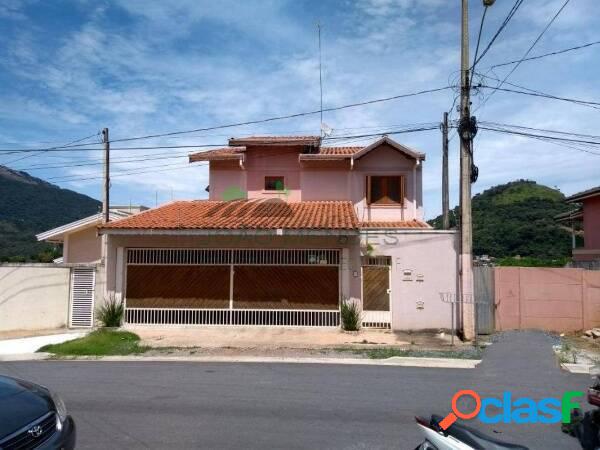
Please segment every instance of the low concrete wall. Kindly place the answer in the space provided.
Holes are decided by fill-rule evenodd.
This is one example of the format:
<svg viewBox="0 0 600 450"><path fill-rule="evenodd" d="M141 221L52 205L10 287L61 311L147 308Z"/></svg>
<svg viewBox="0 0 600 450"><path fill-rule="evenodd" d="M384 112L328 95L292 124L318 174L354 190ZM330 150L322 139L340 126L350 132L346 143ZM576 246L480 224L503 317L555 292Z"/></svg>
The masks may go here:
<svg viewBox="0 0 600 450"><path fill-rule="evenodd" d="M538 268L496 267L495 273L496 330L525 329L538 329L552 331L574 331L600 326L600 272L566 268Z"/></svg>
<svg viewBox="0 0 600 450"><path fill-rule="evenodd" d="M59 328L66 327L68 322L70 273L70 268L47 264L2 264L0 268L0 332L20 330L35 330Z"/></svg>

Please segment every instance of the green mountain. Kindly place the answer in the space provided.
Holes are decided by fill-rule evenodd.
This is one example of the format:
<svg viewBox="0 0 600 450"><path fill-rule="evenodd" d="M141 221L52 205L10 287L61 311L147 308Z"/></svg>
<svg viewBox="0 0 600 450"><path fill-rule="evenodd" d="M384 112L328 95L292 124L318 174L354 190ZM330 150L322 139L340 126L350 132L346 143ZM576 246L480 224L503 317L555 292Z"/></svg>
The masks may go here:
<svg viewBox="0 0 600 450"><path fill-rule="evenodd" d="M519 180L493 187L473 197L472 205L473 217L473 250L475 255L488 255L500 258L513 256L532 257L546 259L559 258L569 256L571 248L571 238L568 231L555 222L554 215L573 209L564 202L565 196L559 191L528 180ZM450 212L451 227L455 227L459 216L458 206ZM439 216L428 222L436 228L441 228L442 217Z"/></svg>
<svg viewBox="0 0 600 450"><path fill-rule="evenodd" d="M101 204L97 200L70 190L64 189L29 175L24 172L16 171L0 165L0 261L47 261L58 255L50 244L37 242L35 234L75 220L83 218L98 212Z"/></svg>

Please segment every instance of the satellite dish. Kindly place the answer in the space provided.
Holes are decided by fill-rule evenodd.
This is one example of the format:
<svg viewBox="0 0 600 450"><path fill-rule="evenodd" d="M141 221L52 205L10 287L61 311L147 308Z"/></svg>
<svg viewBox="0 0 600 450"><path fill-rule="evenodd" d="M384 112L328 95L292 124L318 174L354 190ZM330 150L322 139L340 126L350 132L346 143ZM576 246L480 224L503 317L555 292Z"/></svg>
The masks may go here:
<svg viewBox="0 0 600 450"><path fill-rule="evenodd" d="M321 123L321 130L325 138L331 135L333 131L333 129L325 123Z"/></svg>

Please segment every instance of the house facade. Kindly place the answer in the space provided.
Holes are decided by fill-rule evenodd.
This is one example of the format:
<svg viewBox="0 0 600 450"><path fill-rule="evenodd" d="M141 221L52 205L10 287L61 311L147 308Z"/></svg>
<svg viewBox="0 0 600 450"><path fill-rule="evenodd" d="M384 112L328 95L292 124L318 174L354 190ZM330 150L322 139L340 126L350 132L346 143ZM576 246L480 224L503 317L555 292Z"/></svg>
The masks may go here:
<svg viewBox="0 0 600 450"><path fill-rule="evenodd" d="M600 186L574 194L565 200L569 203L578 205L577 209L561 217L561 221L582 221L583 226L584 246L579 248L574 247L572 252L573 260L576 264L583 266L591 266L600 264Z"/></svg>
<svg viewBox="0 0 600 450"><path fill-rule="evenodd" d="M228 147L190 154L190 163L209 163L209 200L177 201L102 225L98 232L106 237L105 274L105 295L125 301L127 324L309 326L340 326L340 302L355 302L362 309L362 325L398 329L451 328L451 305L442 302L440 292L457 292L457 238L455 232L434 230L423 221L422 178L425 155L385 137L364 147L325 147L317 136L231 138Z"/></svg>
<svg viewBox="0 0 600 450"><path fill-rule="evenodd" d="M63 256L54 262L56 263L75 264L96 264L101 262L102 256L102 240L98 232L98 227L102 224L103 218L102 213L99 213L49 230L36 235L37 241L44 241L62 246L62 250ZM146 206L114 206L110 208L109 214L110 220L114 221L148 209Z"/></svg>

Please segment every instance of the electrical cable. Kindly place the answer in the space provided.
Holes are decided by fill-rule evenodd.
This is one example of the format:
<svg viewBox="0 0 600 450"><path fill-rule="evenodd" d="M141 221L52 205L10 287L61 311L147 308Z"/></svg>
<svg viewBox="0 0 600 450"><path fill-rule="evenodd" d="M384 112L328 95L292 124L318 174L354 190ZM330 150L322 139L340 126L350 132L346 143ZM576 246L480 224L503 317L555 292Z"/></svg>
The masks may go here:
<svg viewBox="0 0 600 450"><path fill-rule="evenodd" d="M563 4L544 28L524 54L515 64L509 72L495 89L490 93L488 97L484 99L482 103L477 107L475 111L476 111L486 104L489 100L504 84L508 79L517 69L523 61L529 54L541 39L571 0L565 0L564 4Z"/></svg>
<svg viewBox="0 0 600 450"><path fill-rule="evenodd" d="M489 70L492 70L496 68L505 66L515 64L519 62L523 62L541 59L549 56L553 56L581 49L600 44L600 41L594 41L589 43L577 46L551 52L519 60L510 61L503 63L495 64L489 67Z"/></svg>

